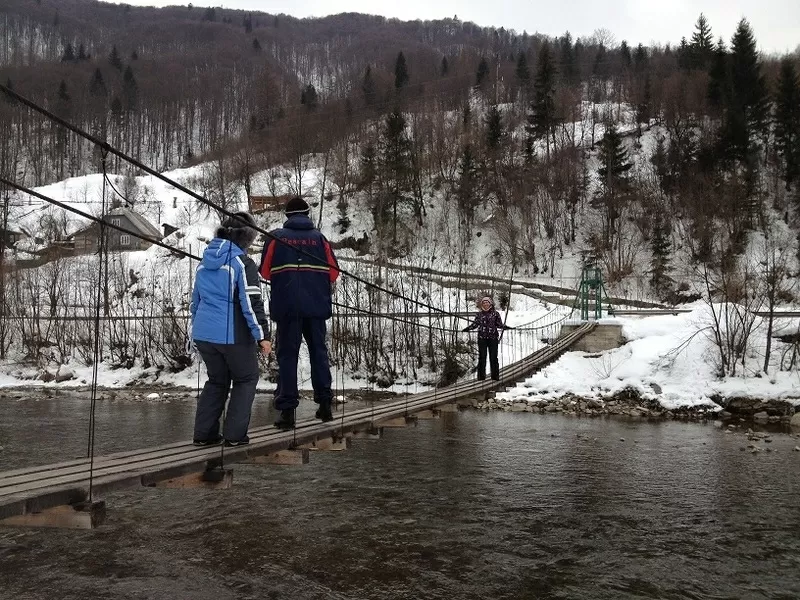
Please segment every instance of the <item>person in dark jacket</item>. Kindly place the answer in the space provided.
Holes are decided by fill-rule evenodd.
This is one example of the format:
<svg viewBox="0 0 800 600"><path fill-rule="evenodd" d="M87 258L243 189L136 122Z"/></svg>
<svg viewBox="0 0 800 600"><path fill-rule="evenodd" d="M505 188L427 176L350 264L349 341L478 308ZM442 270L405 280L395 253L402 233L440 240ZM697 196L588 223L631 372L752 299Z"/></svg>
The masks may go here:
<svg viewBox="0 0 800 600"><path fill-rule="evenodd" d="M281 411L275 427L291 430L295 423L295 411L299 403L297 364L302 338L307 342L310 358L314 401L319 405L315 416L324 422L332 420L332 382L326 338L327 320L332 316L332 284L339 276L338 264L328 241L313 224L309 216L310 207L301 197L289 199L285 207L286 220L282 228L275 230L263 250L260 272L263 278L271 282L270 317L276 324L276 349L279 373L275 397L275 408Z"/></svg>
<svg viewBox="0 0 800 600"><path fill-rule="evenodd" d="M249 443L247 432L259 375L258 351L268 355L271 349L269 320L265 314L257 268L253 260L247 256L247 249L256 238L255 221L249 213L238 213L225 220L204 252L202 260L197 269L191 304L192 338L206 366L208 377L198 402L194 430L194 445L205 446L218 443L224 439L226 445L234 446ZM230 392L230 399L221 437L219 422Z"/></svg>
<svg viewBox="0 0 800 600"><path fill-rule="evenodd" d="M489 356L491 380L499 380L498 346L499 342L499 330L512 328L503 324L500 314L495 308L494 303L491 297L487 296L482 298L479 304L480 310L476 315L472 323L462 331L466 332L476 329L478 330L478 345L479 355L477 371L477 378L485 381L486 373L486 359L487 351Z"/></svg>

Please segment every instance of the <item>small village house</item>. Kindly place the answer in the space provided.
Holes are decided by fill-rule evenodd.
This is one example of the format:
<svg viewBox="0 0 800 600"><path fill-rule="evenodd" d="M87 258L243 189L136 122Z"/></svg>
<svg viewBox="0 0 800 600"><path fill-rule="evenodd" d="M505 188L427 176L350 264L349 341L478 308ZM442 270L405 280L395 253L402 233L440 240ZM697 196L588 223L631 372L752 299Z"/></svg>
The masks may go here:
<svg viewBox="0 0 800 600"><path fill-rule="evenodd" d="M112 210L103 217L104 221L111 224L150 238L160 240L162 236L160 231L146 219L129 208L121 207ZM126 234L114 229L108 228L108 249L112 251L129 251L144 250L150 247L152 243L130 234ZM100 224L93 223L87 227L73 234L67 239L74 244L74 253L83 254L95 252L98 248L98 243L100 231Z"/></svg>

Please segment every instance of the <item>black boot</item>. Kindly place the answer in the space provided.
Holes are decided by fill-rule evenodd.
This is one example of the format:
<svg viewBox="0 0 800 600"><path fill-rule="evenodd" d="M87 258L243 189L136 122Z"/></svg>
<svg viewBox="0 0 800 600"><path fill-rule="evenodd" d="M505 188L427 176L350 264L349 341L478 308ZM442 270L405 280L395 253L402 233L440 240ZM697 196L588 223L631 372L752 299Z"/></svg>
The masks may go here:
<svg viewBox="0 0 800 600"><path fill-rule="evenodd" d="M289 430L294 428L295 424L295 417L293 409L285 409L281 411L279 419L275 421L274 425L279 429L285 430Z"/></svg>
<svg viewBox="0 0 800 600"><path fill-rule="evenodd" d="M318 409L315 414L315 417L319 419L323 422L329 422L333 420L330 401L326 402L321 402Z"/></svg>

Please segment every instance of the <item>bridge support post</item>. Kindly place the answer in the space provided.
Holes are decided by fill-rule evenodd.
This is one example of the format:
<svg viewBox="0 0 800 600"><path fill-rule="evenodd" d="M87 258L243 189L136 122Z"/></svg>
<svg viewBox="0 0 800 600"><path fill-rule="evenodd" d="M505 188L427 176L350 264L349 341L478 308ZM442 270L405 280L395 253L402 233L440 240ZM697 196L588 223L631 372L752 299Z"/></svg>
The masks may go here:
<svg viewBox="0 0 800 600"><path fill-rule="evenodd" d="M169 489L177 489L200 488L220 490L231 489L233 480L233 470L225 468L215 468L162 480L153 480L147 481L143 479L143 484L147 487L155 487Z"/></svg>
<svg viewBox="0 0 800 600"><path fill-rule="evenodd" d="M106 513L106 506L105 501L87 501L68 505L64 505L26 514L6 518L0 521L0 526L36 527L83 529L93 529L98 527L105 521Z"/></svg>
<svg viewBox="0 0 800 600"><path fill-rule="evenodd" d="M328 437L317 439L310 443L299 446L300 449L331 451L343 451L347 449L351 446L351 439L348 437L332 437Z"/></svg>
<svg viewBox="0 0 800 600"><path fill-rule="evenodd" d="M377 423L378 426L384 428L401 428L409 426L417 426L417 418L414 416L402 416L398 417L384 420Z"/></svg>
<svg viewBox="0 0 800 600"><path fill-rule="evenodd" d="M429 409L418 412L413 415L417 418L421 420L434 420L440 418L440 412L436 409Z"/></svg>
<svg viewBox="0 0 800 600"><path fill-rule="evenodd" d="M364 430L354 431L349 435L350 439L357 440L380 440L383 436L383 427L373 427Z"/></svg>
<svg viewBox="0 0 800 600"><path fill-rule="evenodd" d="M309 463L309 450L306 448L298 448L294 449L287 449L264 455L249 456L247 459L240 461L244 464L259 465L304 465Z"/></svg>

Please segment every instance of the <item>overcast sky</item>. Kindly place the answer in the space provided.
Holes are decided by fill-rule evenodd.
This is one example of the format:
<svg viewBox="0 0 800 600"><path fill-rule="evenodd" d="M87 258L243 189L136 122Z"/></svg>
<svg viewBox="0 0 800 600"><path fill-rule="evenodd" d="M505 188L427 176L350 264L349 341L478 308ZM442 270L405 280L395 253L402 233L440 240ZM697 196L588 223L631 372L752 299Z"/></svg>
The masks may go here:
<svg viewBox="0 0 800 600"><path fill-rule="evenodd" d="M227 8L257 10L274 14L283 13L299 17L320 16L345 12L376 14L408 20L420 19L426 20L457 16L461 20L474 22L482 26L501 26L521 32L557 35L569 30L575 36L590 35L596 28L608 28L619 41L626 39L629 43L678 42L682 36L689 37L699 12L704 12L709 20L715 37L723 36L728 43L737 23L744 15L751 22L761 49L766 52L792 52L800 46L800 0L502 0L409 0L377 2L373 0L193 0L194 6L222 6ZM159 6L189 4L179 0L124 0L127 4Z"/></svg>

